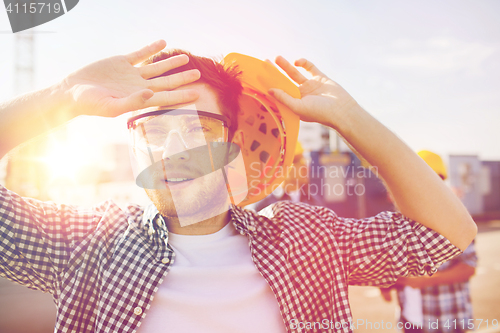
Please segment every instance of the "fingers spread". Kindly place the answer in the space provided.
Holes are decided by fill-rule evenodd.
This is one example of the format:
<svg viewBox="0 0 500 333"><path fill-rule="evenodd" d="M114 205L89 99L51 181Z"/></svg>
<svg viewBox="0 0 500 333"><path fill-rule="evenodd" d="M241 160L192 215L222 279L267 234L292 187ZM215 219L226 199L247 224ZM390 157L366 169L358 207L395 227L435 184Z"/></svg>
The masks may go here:
<svg viewBox="0 0 500 333"><path fill-rule="evenodd" d="M290 78L292 78L296 83L301 84L308 80L307 79L307 78L298 71L297 68L292 65L284 58L280 56L278 56L275 61L276 61L276 64L286 72Z"/></svg>
<svg viewBox="0 0 500 333"><path fill-rule="evenodd" d="M184 65L189 62L189 56L182 54L150 64L143 66L139 67L139 72L142 77L146 79L152 78L162 74L170 70Z"/></svg>
<svg viewBox="0 0 500 333"><path fill-rule="evenodd" d="M191 83L199 79L201 75L199 69L194 69L186 71L166 76L159 77L154 79L147 80L147 87L155 92L159 92L165 90L171 90L179 87L183 85Z"/></svg>
<svg viewBox="0 0 500 333"><path fill-rule="evenodd" d="M159 40L140 49L140 50L127 54L126 57L130 64L135 65L143 61L162 50L166 46L166 42L163 40Z"/></svg>
<svg viewBox="0 0 500 333"><path fill-rule="evenodd" d="M146 105L142 107L161 106L170 106L192 102L199 98L199 91L192 89L181 89L183 90L167 91L163 91L155 93L154 96L145 102Z"/></svg>
<svg viewBox="0 0 500 333"><path fill-rule="evenodd" d="M302 58L300 59L295 61L295 66L298 66L303 68L313 75L313 76L317 76L319 75L324 76L324 74L311 62L306 59Z"/></svg>

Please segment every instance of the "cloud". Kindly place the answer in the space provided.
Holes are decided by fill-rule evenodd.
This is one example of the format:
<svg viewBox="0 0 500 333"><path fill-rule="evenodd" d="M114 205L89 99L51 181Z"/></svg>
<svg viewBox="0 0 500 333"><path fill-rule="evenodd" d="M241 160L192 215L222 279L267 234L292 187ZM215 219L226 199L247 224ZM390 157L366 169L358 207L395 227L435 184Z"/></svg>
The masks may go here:
<svg viewBox="0 0 500 333"><path fill-rule="evenodd" d="M382 65L398 69L404 69L418 71L423 71L423 73L451 73L461 71L465 71L469 74L477 75L483 73L482 67L486 59L492 56L500 48L496 45L489 45L485 43L477 42L466 42L454 38L440 37L434 37L423 41L419 41L408 39L400 39L396 40L384 50L381 55L380 61Z"/></svg>

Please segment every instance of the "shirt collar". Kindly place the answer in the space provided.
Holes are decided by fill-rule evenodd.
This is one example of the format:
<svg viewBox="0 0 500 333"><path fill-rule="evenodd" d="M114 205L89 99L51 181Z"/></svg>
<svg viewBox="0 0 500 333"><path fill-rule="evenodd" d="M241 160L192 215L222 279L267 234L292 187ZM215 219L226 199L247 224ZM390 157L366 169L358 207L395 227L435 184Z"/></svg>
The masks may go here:
<svg viewBox="0 0 500 333"><path fill-rule="evenodd" d="M281 225L276 223L270 218L258 215L251 211L231 204L229 211L231 219L229 223L233 223L236 230L242 235L247 235L264 232L264 229L267 236L273 238L279 237L281 230ZM163 217L158 211L154 204L149 204L144 210L142 222L144 228L150 237L157 231L162 238L168 243L168 230Z"/></svg>
<svg viewBox="0 0 500 333"><path fill-rule="evenodd" d="M249 229L248 230L249 225L254 225L255 221L250 215L249 217L248 211L238 206L233 205L232 204L229 212L231 217L231 221L235 227L238 232L243 235L247 234Z"/></svg>
<svg viewBox="0 0 500 333"><path fill-rule="evenodd" d="M145 207L142 219L142 224L147 230L150 235L159 229L168 232L167 227L162 215L159 212L155 205L152 203ZM238 232L245 234L248 232L248 226L254 224L255 220L250 212L240 207L231 204L229 211L231 221L234 225Z"/></svg>
<svg viewBox="0 0 500 333"><path fill-rule="evenodd" d="M162 229L166 232L167 230L165 222L162 215L158 211L155 205L151 203L145 207L142 219L142 225L146 228L149 235L152 235L158 228Z"/></svg>

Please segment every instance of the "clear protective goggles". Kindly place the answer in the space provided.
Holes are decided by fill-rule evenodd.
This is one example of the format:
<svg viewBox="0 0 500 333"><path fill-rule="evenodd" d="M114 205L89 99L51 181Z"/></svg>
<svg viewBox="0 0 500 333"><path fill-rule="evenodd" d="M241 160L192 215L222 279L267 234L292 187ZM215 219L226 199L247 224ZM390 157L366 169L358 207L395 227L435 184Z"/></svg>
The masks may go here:
<svg viewBox="0 0 500 333"><path fill-rule="evenodd" d="M225 116L204 111L184 109L167 109L148 112L131 118L127 121L127 126L133 137L133 144L135 148L147 151L150 153L155 153L159 151L163 151L173 138L172 135L176 134L186 148L194 148L204 145L208 142L226 142L228 138L228 129L230 126L230 120Z"/></svg>
<svg viewBox="0 0 500 333"><path fill-rule="evenodd" d="M229 203L238 204L245 198L248 192L244 160L239 146L228 141L230 121L227 117L209 112L189 109L169 109L148 112L129 118L127 124L130 134L132 153L132 163L137 185L146 189L155 190L169 190L171 199L175 204L178 217L181 225L193 224L222 213L229 209ZM199 192L196 187L203 182L204 177L212 180L217 178L217 183L212 186L219 200L194 218L182 210L184 206L186 195L196 196ZM204 204L214 198L207 196L201 200ZM225 204L219 204L222 200L226 200ZM218 205L219 209L210 209Z"/></svg>

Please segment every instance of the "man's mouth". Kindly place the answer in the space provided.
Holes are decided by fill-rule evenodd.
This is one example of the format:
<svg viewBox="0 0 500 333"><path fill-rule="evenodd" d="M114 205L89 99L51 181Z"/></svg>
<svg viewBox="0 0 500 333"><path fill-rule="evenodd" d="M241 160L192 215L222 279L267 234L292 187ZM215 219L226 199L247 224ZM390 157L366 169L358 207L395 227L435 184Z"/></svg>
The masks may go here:
<svg viewBox="0 0 500 333"><path fill-rule="evenodd" d="M188 188L192 184L196 177L192 177L195 176L189 172L174 172L174 171L170 173L166 173L164 181L167 186L172 190L183 190Z"/></svg>
<svg viewBox="0 0 500 333"><path fill-rule="evenodd" d="M193 180L195 178L170 178L166 180L167 184L172 185L178 184Z"/></svg>

